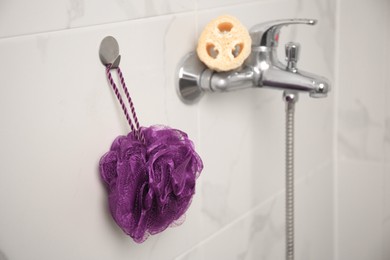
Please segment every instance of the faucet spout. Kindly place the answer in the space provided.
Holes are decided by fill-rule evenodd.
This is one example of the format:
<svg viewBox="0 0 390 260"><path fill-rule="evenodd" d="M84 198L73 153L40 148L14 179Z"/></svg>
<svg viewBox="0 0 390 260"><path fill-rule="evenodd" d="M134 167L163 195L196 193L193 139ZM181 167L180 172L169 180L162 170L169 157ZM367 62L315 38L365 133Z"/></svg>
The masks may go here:
<svg viewBox="0 0 390 260"><path fill-rule="evenodd" d="M271 88L275 88L283 90L289 90L303 92L307 92L311 97L318 98L322 98L327 96L327 94L330 90L330 83L326 78L313 74L303 71L290 71L274 66L263 72L262 80L261 82L262 86Z"/></svg>

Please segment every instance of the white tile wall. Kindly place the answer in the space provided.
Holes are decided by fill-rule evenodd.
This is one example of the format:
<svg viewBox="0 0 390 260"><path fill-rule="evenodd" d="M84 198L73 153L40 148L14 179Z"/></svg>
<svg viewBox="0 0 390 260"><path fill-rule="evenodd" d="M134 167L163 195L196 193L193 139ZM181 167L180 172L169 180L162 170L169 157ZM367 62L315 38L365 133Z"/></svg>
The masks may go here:
<svg viewBox="0 0 390 260"><path fill-rule="evenodd" d="M296 233L297 259L354 259L387 260L389 256L390 230L390 136L389 87L385 79L389 71L389 2L385 0L369 1L285 0L211 1L195 0L143 1L127 0L105 1L85 0L39 1L3 0L0 4L0 145L0 259L179 259L207 260L212 259L284 259L283 201L284 171L284 105L281 100L281 93L264 89L206 96L195 106L186 106L177 99L174 87L174 73L180 58L195 47L197 38L205 24L214 17L228 13L236 16L248 27L267 20L295 17L310 17L320 19L315 27L293 26L283 29L281 41L298 40L302 46L300 68L323 75L334 81L335 50L340 53L338 79L328 99L317 100L301 95L296 111L296 172L297 178ZM107 34L118 38L121 49L123 70L143 125L166 124L186 131L194 141L205 163L205 168L198 182L197 192L184 224L151 237L141 245L135 244L116 227L107 210L105 190L98 177L97 163L115 136L127 132L128 128L114 96L107 83L97 53L100 42ZM332 142L337 129L337 146ZM373 44L369 36L377 37Z"/></svg>
<svg viewBox="0 0 390 260"><path fill-rule="evenodd" d="M339 163L339 259L355 259L359 260L378 259L387 259L382 257L383 205L383 179L384 169L382 164L373 162L372 163L366 162L351 161Z"/></svg>
<svg viewBox="0 0 390 260"><path fill-rule="evenodd" d="M14 0L3 0L0 4L0 38L5 37L65 29L104 24L141 18L181 12L192 11L196 10L196 1L190 0L169 0L165 1L147 0L117 0L108 2L103 0L61 0L57 1L43 0L32 1Z"/></svg>
<svg viewBox="0 0 390 260"><path fill-rule="evenodd" d="M385 161L384 184L384 198L383 202L384 208L384 217L383 240L383 253L384 259L390 258L390 247L387 245L390 245L390 85L387 80L387 88L385 89L386 103L385 131ZM388 77L388 73L390 72L390 65L388 61L390 60L390 53L389 49L390 43L390 3L387 1L387 22L383 26L385 27L384 34L384 38L387 43L384 47L383 52L384 57L383 62L382 77L384 78Z"/></svg>
<svg viewBox="0 0 390 260"><path fill-rule="evenodd" d="M385 92L388 85L385 81L385 54L388 47L388 43L385 37L385 24L387 24L387 18L388 10L384 7L387 1L360 1L349 15L341 15L345 12L349 12L349 8L350 4L346 1L341 1L340 42L340 83L339 94L341 99L339 104L340 128L338 137L340 145L340 156L343 158L362 159L382 161L384 156L385 112L386 97ZM351 48L351 45L358 44L361 46L369 46L372 42L375 38L375 50L378 55L372 55L367 52L363 52L362 55L356 55L358 48ZM363 32L366 32L373 37L361 37ZM361 20L363 16L373 18ZM371 69L374 63L376 69ZM350 60L357 61L351 64ZM350 78L349 75L356 75Z"/></svg>
<svg viewBox="0 0 390 260"><path fill-rule="evenodd" d="M233 221L177 258L177 260L216 259L284 259L285 255L284 234L285 234L284 225L284 192L279 192L243 215ZM296 201L296 259L322 259L324 260L333 259L333 223L329 220L333 214L333 198L328 194L333 182L332 171L332 165L328 164L315 172L306 176L296 183L297 192Z"/></svg>
<svg viewBox="0 0 390 260"><path fill-rule="evenodd" d="M366 0L354 1L342 0L340 4L339 15L339 79L337 87L338 103L338 127L337 131L338 143L338 193L337 222L338 229L336 241L338 259L356 259L367 260L372 259L385 260L390 259L389 240L390 231L389 226L390 184L389 180L390 170L389 166L390 160L389 116L390 84L388 78L390 70L388 63L390 56L390 2L385 0L371 1ZM359 50L373 45L372 52Z"/></svg>

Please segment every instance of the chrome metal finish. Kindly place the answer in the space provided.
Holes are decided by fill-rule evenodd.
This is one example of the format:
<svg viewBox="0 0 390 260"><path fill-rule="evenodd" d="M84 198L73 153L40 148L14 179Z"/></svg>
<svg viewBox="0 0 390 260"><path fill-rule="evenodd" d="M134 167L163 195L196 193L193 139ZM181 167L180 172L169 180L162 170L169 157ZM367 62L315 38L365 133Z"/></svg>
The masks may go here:
<svg viewBox="0 0 390 260"><path fill-rule="evenodd" d="M318 21L311 19L289 19L268 22L256 25L250 31L252 39L252 50L244 65L239 69L227 72L216 72L207 68L198 59L195 53L191 53L184 58L178 70L177 81L177 87L180 98L186 103L193 103L200 99L202 92L225 92L254 87L257 88L263 87L302 92L307 92L312 97L325 97L330 90L330 83L326 78L303 71L297 69L296 65L299 57L299 44L295 43L290 43L286 45L287 64L282 63L277 56L277 49L280 30L283 26L294 24L301 24L314 25Z"/></svg>
<svg viewBox="0 0 390 260"><path fill-rule="evenodd" d="M292 72L296 73L297 71L297 65L296 67L299 58L300 52L300 44L298 43L290 42L285 45L285 53L286 57L285 59L287 63L287 65L286 69Z"/></svg>
<svg viewBox="0 0 390 260"><path fill-rule="evenodd" d="M298 93L296 92L288 91L284 91L283 95L283 99L286 103L287 105L291 104L295 104L299 99Z"/></svg>
<svg viewBox="0 0 390 260"><path fill-rule="evenodd" d="M296 24L300 24L315 25L318 21L314 19L282 19L280 20L276 20L258 24L254 26L250 29L250 33L252 40L252 46L258 46L277 47L279 38L280 29L285 26Z"/></svg>
<svg viewBox="0 0 390 260"><path fill-rule="evenodd" d="M286 170L286 183L285 206L285 215L286 225L285 229L286 235L286 260L294 260L294 116L295 104L298 99L298 94L290 92L291 93L285 92L283 96L286 104L286 152L285 164Z"/></svg>
<svg viewBox="0 0 390 260"><path fill-rule="evenodd" d="M211 76L203 72L206 70L206 66L198 59L195 53L189 53L184 57L180 63L177 71L176 80L175 80L177 84L176 87L177 92L181 100L185 103L189 104L197 102L201 98L204 93L200 87L200 86L209 84L207 82L203 82L209 80Z"/></svg>
<svg viewBox="0 0 390 260"><path fill-rule="evenodd" d="M102 41L100 45L99 52L99 56L101 61L104 66L105 66L109 64L113 65L111 67L116 69L119 65L121 56L119 54L119 47L118 43L115 38L111 36L106 36Z"/></svg>
<svg viewBox="0 0 390 260"><path fill-rule="evenodd" d="M224 92L237 90L251 87L254 85L255 73L251 68L247 67L239 71L226 72L210 74L212 75L210 79L207 83L209 83L209 86L205 86L201 86L202 89L206 89L208 87L214 92Z"/></svg>

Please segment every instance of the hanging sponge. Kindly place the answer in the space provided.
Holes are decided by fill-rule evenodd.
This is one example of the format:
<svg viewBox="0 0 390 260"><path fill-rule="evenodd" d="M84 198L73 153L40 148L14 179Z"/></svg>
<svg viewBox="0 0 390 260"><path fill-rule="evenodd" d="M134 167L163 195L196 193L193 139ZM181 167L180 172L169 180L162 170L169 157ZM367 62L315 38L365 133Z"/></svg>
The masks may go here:
<svg viewBox="0 0 390 260"><path fill-rule="evenodd" d="M240 67L249 55L251 50L251 38L247 29L241 24L239 20L232 16L228 15L223 15L213 20L205 27L198 40L197 53L200 60L208 67L213 70L220 71L229 71Z"/></svg>

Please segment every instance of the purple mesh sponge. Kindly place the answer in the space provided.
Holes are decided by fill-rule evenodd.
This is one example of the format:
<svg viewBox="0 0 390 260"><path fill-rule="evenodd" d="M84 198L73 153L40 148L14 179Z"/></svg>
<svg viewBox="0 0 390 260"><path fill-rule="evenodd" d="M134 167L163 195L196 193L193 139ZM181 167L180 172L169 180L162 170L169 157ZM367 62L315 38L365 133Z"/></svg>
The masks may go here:
<svg viewBox="0 0 390 260"><path fill-rule="evenodd" d="M110 211L115 221L125 233L132 237L136 243L141 243L146 240L149 234L155 234L164 230L169 226L179 224L181 218L188 208L195 192L195 181L203 167L201 159L195 151L193 143L184 132L164 126L152 126L139 129L144 138L144 142L140 141L134 131L130 132L127 136L120 136L115 139L109 151L100 159L100 174L108 190Z"/></svg>

